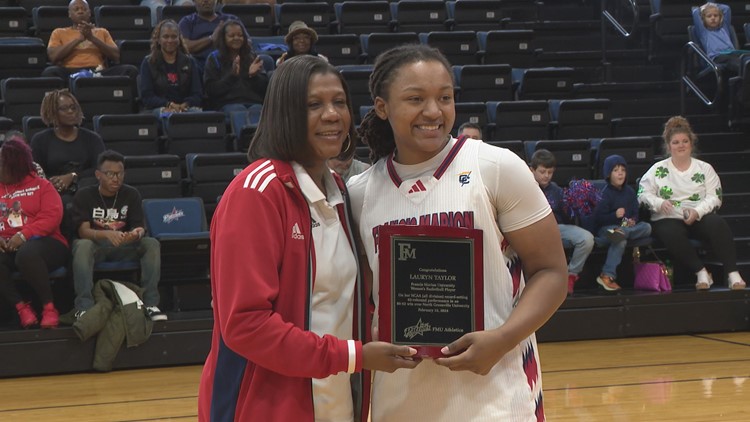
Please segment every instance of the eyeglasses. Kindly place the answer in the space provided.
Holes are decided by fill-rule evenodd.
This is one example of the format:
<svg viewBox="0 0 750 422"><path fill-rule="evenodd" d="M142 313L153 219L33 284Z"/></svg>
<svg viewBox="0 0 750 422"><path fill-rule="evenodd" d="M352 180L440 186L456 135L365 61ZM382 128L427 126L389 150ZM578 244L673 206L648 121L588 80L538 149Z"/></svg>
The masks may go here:
<svg viewBox="0 0 750 422"><path fill-rule="evenodd" d="M99 171L109 179L116 179L121 180L124 178L125 172L123 171L119 172L111 171Z"/></svg>
<svg viewBox="0 0 750 422"><path fill-rule="evenodd" d="M78 110L78 107L74 104L73 104L66 106L62 106L57 109L61 112L74 112Z"/></svg>

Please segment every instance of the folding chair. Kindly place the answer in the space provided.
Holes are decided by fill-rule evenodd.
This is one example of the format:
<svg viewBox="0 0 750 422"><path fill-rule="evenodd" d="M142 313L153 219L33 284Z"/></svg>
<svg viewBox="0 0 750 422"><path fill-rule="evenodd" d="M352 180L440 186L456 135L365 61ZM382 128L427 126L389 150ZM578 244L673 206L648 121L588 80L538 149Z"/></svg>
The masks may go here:
<svg viewBox="0 0 750 422"><path fill-rule="evenodd" d="M547 101L537 100L539 101L515 101L487 102L487 109L491 130L491 141L534 140L549 139L549 127L550 119Z"/></svg>
<svg viewBox="0 0 750 422"><path fill-rule="evenodd" d="M194 113L174 113L167 117L164 127L164 131L167 141L165 152L169 154L175 154L182 157L189 153L195 153L202 152L207 153L226 152L226 129L225 114L221 112L198 112Z"/></svg>
<svg viewBox="0 0 750 422"><path fill-rule="evenodd" d="M524 143L527 157L531 157L536 150L542 149L546 149L552 152L556 158L557 164L553 178L556 183L561 186L567 186L570 180L574 178L579 179L583 178L587 179L591 179L591 148L589 140L541 140L539 141L527 141Z"/></svg>
<svg viewBox="0 0 750 422"><path fill-rule="evenodd" d="M392 21L389 3L386 1L343 1L334 5L336 21L332 24L337 27L340 34L349 33L360 34L393 32L395 28L395 21Z"/></svg>
<svg viewBox="0 0 750 422"><path fill-rule="evenodd" d="M42 39L45 45L49 42L50 34L57 28L70 26L71 22L68 16L68 9L67 5L63 6L57 6L41 5L32 9L32 15L34 35Z"/></svg>
<svg viewBox="0 0 750 422"><path fill-rule="evenodd" d="M302 21L306 23L308 27L315 30L320 35L329 33L329 28L331 21L331 8L329 4L325 2L308 2L304 3L292 2L284 2L276 5L276 13L279 29L279 33L286 35L292 22L297 21Z"/></svg>
<svg viewBox="0 0 750 422"><path fill-rule="evenodd" d="M336 66L343 65L361 64L361 46L359 37L354 34L336 34L334 35L319 35L315 48L318 53L327 57L330 63Z"/></svg>
<svg viewBox="0 0 750 422"><path fill-rule="evenodd" d="M488 31L501 29L501 19L502 1L498 0L461 0L445 2L450 16L453 20L453 31Z"/></svg>
<svg viewBox="0 0 750 422"><path fill-rule="evenodd" d="M460 87L458 94L458 101L463 102L511 101L514 97L511 70L509 65L475 65L453 66L453 70L457 86Z"/></svg>
<svg viewBox="0 0 750 422"><path fill-rule="evenodd" d="M157 118L152 114L106 114L93 117L94 129L102 138L107 148L115 150L124 155L154 155L159 153L159 146L158 123Z"/></svg>
<svg viewBox="0 0 750 422"><path fill-rule="evenodd" d="M276 34L276 25L273 12L274 10L270 4L229 4L222 6L221 12L237 16L243 23L250 36L270 36Z"/></svg>
<svg viewBox="0 0 750 422"><path fill-rule="evenodd" d="M25 9L21 7L0 7L0 37L17 37L26 35L27 25L27 14Z"/></svg>
<svg viewBox="0 0 750 422"><path fill-rule="evenodd" d="M32 37L16 37L14 38L0 38L0 56L3 58L0 61L0 80L12 77L39 77L47 64L47 59L46 46L40 38Z"/></svg>
<svg viewBox="0 0 750 422"><path fill-rule="evenodd" d="M421 44L427 44L441 51L452 65L460 65L481 64L483 55L479 49L479 45L474 31L431 31L433 32L419 34Z"/></svg>
<svg viewBox="0 0 750 422"><path fill-rule="evenodd" d="M69 83L72 92L75 96L80 104L84 114L90 122L94 115L108 114L129 114L135 112L135 96L133 92L133 84L131 79L126 76L101 76L103 77L80 78L71 78Z"/></svg>
<svg viewBox="0 0 750 422"><path fill-rule="evenodd" d="M93 9L95 21L97 26L107 29L114 40L133 39L149 39L151 34L151 13L150 8L146 6L124 5L103 5Z"/></svg>
<svg viewBox="0 0 750 422"><path fill-rule="evenodd" d="M419 43L419 38L417 34L413 32L391 33L385 33L375 32L377 33L363 34L360 35L360 41L362 48L363 62L373 64L380 53L396 46L407 44L414 44Z"/></svg>
<svg viewBox="0 0 750 422"><path fill-rule="evenodd" d="M21 122L23 117L27 115L35 116L39 115L41 102L46 92L64 88L65 84L60 78L52 77L16 78L12 77L0 81L0 89L4 103L4 115L16 122Z"/></svg>
<svg viewBox="0 0 750 422"><path fill-rule="evenodd" d="M550 116L552 120L553 134L554 139L602 138L611 136L612 131L611 126L610 99L572 99L570 100L553 100L549 101L550 109Z"/></svg>
<svg viewBox="0 0 750 422"><path fill-rule="evenodd" d="M182 196L181 160L179 156L166 154L153 155L125 156L126 183L138 189L143 199L160 198L177 198Z"/></svg>
<svg viewBox="0 0 750 422"><path fill-rule="evenodd" d="M399 32L414 32L447 31L451 29L453 25L452 20L448 18L447 9L444 1L440 0L401 0L399 1L390 3L391 14L396 22L395 29Z"/></svg>
<svg viewBox="0 0 750 422"><path fill-rule="evenodd" d="M622 156L628 164L627 179L627 183L632 185L636 184L636 179L640 177L649 169L654 162L654 155L656 146L656 142L653 137L648 136L637 137L607 138L592 140L592 147L595 151L594 170L595 177L603 179L606 177L602 173L602 169L604 161L607 157L616 154Z"/></svg>
<svg viewBox="0 0 750 422"><path fill-rule="evenodd" d="M150 236L159 240L161 247L161 285L168 284L172 286L172 309L178 312L181 308L180 286L186 284L205 284L209 282L210 250L210 243L208 227L204 207L200 198L190 197L186 198L160 199L144 199L143 204L146 228ZM210 297L203 297L204 307L208 309Z"/></svg>
<svg viewBox="0 0 750 422"><path fill-rule="evenodd" d="M187 154L186 161L190 196L200 197L203 201L209 220L218 203L217 199L224 191L233 178L247 166L248 162L246 153L237 152L237 153L203 154Z"/></svg>
<svg viewBox="0 0 750 422"><path fill-rule="evenodd" d="M477 32L477 36L479 47L483 52L483 64L508 64L515 68L530 68L535 66L537 57L541 51L536 48L533 30L494 30L486 32L483 31Z"/></svg>

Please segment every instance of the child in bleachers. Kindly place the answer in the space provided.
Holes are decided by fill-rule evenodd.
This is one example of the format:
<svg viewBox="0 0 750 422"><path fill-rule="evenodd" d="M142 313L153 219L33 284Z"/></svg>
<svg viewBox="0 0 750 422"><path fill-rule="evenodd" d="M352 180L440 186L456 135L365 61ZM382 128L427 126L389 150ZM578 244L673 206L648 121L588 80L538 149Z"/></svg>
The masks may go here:
<svg viewBox="0 0 750 422"><path fill-rule="evenodd" d="M602 196L594 210L593 214L596 226L596 232L599 237L606 238L610 242L605 263L596 281L606 290L611 291L622 289L615 281L617 267L621 261L628 239L636 239L649 236L651 232L651 227L647 222L638 222L638 202L636 194L632 187L626 185L627 171L627 163L621 155L611 155L605 159L603 166L603 172L608 183L602 191Z"/></svg>
<svg viewBox="0 0 750 422"><path fill-rule="evenodd" d="M551 180L556 167L556 158L549 150L539 149L532 155L530 167L535 179L545 196L556 218L564 248L574 247L568 267L568 295L573 293L575 283L578 279L587 258L593 249L594 243L593 235L585 229L576 225L566 214L563 210L563 190L556 183Z"/></svg>
<svg viewBox="0 0 750 422"><path fill-rule="evenodd" d="M742 63L746 60L742 55L749 51L737 50L732 40L731 29L731 10L728 5L708 2L693 12L693 20L697 35L702 46L706 51L706 53L716 64L725 66L732 74L736 75L740 74Z"/></svg>

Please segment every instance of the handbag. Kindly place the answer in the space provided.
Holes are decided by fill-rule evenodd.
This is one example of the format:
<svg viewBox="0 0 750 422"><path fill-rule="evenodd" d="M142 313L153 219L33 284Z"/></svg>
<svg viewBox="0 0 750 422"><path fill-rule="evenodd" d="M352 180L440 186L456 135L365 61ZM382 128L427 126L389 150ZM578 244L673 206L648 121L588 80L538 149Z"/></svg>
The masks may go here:
<svg viewBox="0 0 750 422"><path fill-rule="evenodd" d="M634 288L637 290L643 290L661 292L668 292L672 290L667 273L666 266L660 262L639 262L634 264L634 272L635 276L634 283Z"/></svg>

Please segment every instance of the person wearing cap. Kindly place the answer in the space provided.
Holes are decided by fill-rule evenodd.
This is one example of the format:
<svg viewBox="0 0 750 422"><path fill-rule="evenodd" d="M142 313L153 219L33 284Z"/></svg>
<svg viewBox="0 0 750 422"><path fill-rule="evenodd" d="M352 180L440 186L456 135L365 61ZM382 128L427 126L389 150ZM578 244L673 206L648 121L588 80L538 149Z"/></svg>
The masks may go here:
<svg viewBox="0 0 750 422"><path fill-rule="evenodd" d="M307 26L305 22L301 21L293 21L289 27L288 33L285 37L285 42L289 50L279 57L276 62L277 67L287 59L299 55L310 55L318 57L328 61L327 57L320 54L315 51L314 46L318 39L317 33L312 29Z"/></svg>
<svg viewBox="0 0 750 422"><path fill-rule="evenodd" d="M601 192L601 197L593 213L596 228L594 233L603 238L610 244L601 274L597 277L597 281L605 290L613 291L622 289L616 282L616 270L621 261L628 239L636 239L646 237L651 234L651 227L648 223L638 221L639 204L636 193L633 188L626 184L627 176L627 163L621 155L611 155L605 159L603 166L603 173L608 183Z"/></svg>

